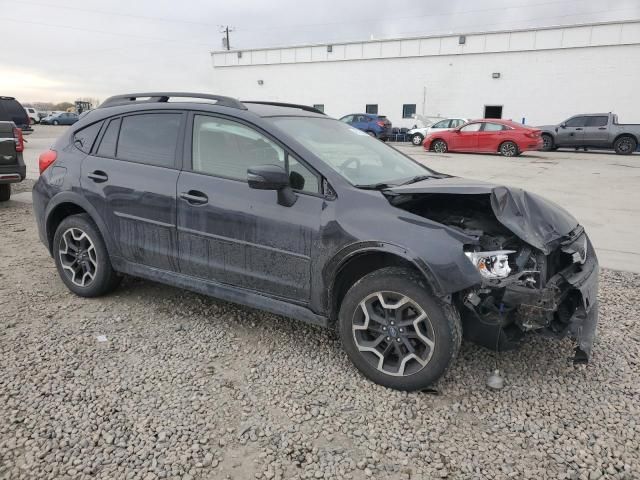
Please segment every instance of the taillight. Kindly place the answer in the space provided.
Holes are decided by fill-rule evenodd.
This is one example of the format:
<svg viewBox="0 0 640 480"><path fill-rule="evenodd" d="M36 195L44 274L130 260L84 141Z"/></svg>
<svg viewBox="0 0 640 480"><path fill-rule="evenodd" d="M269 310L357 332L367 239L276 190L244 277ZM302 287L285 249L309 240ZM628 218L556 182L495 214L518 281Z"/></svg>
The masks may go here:
<svg viewBox="0 0 640 480"><path fill-rule="evenodd" d="M53 150L49 150L42 153L39 157L39 169L41 175L50 165L54 163L57 158L57 152Z"/></svg>
<svg viewBox="0 0 640 480"><path fill-rule="evenodd" d="M23 152L24 150L24 140L23 136L22 131L20 128L14 127L13 129L13 133L15 144L15 148L16 152Z"/></svg>
<svg viewBox="0 0 640 480"><path fill-rule="evenodd" d="M378 126L382 127L386 126L385 125L384 121L378 121L376 122Z"/></svg>
<svg viewBox="0 0 640 480"><path fill-rule="evenodd" d="M525 137L526 136L530 138L537 138L540 136L540 132L538 131L533 131L525 133Z"/></svg>

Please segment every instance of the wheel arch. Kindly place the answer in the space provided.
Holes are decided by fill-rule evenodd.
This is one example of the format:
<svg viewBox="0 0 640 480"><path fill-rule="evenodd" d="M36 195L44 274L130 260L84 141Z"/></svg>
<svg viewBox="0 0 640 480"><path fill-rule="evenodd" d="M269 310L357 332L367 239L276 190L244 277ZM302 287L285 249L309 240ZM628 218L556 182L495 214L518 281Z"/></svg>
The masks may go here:
<svg viewBox="0 0 640 480"><path fill-rule="evenodd" d="M512 139L506 138L508 139L503 139L498 145L496 152L499 153L500 153L501 147L506 143L512 143L516 146L517 152L521 152L520 146L519 145L517 141Z"/></svg>
<svg viewBox="0 0 640 480"><path fill-rule="evenodd" d="M398 266L406 268L415 272L425 279L435 296L442 296L443 294L439 284L428 265L411 255L407 250L395 245L381 243L375 246L361 248L348 252L343 255L337 255L331 263L326 273L328 280L327 308L329 321L332 325L336 321L341 303L345 295L351 286L361 278L374 271L385 267Z"/></svg>
<svg viewBox="0 0 640 480"><path fill-rule="evenodd" d="M447 149L449 148L449 144L448 144L447 140L440 136L439 136L432 138L430 141L429 147L429 151L433 151L433 144L438 141L442 141L447 145Z"/></svg>
<svg viewBox="0 0 640 480"><path fill-rule="evenodd" d="M49 251L51 254L53 247L53 239L56 229L63 220L69 216L84 213L88 215L97 226L105 242L105 244L110 255L114 250L114 243L105 224L91 204L83 197L77 194L70 192L65 192L56 196L50 201L45 213L45 234Z"/></svg>
<svg viewBox="0 0 640 480"><path fill-rule="evenodd" d="M613 140L612 145L621 138L625 137L629 137L636 141L637 144L640 144L640 135L637 136L630 132L625 132L618 134Z"/></svg>

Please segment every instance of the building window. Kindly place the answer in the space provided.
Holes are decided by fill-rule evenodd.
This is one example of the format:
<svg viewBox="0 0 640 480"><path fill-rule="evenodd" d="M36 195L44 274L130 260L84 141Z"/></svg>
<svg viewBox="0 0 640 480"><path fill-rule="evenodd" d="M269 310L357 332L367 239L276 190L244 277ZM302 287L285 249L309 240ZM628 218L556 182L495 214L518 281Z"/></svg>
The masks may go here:
<svg viewBox="0 0 640 480"><path fill-rule="evenodd" d="M322 112L324 112L324 104L315 104L314 103L313 108Z"/></svg>
<svg viewBox="0 0 640 480"><path fill-rule="evenodd" d="M378 114L378 104L367 104L366 107L366 113L369 114Z"/></svg>
<svg viewBox="0 0 640 480"><path fill-rule="evenodd" d="M404 104L403 107L402 114L402 118L413 118L416 112L416 104Z"/></svg>

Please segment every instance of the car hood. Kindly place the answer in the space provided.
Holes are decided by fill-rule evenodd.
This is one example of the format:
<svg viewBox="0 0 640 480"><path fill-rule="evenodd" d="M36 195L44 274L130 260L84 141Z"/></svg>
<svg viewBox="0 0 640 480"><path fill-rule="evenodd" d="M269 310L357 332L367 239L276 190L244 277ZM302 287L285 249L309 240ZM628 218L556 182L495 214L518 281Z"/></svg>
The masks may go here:
<svg viewBox="0 0 640 480"><path fill-rule="evenodd" d="M408 130L408 134L420 133L424 135L427 132L428 128L429 127L423 127L421 128L415 128Z"/></svg>
<svg viewBox="0 0 640 480"><path fill-rule="evenodd" d="M543 126L538 126L534 127L534 128L542 130L551 131L555 131L558 127L558 125L541 125Z"/></svg>
<svg viewBox="0 0 640 480"><path fill-rule="evenodd" d="M578 221L566 210L554 203L538 195L521 189L456 177L448 177L439 179L431 179L404 186L393 187L387 190L397 194L441 194L464 195L490 195L491 206L497 220L522 240L547 254L551 252L556 241L566 236L578 226Z"/></svg>

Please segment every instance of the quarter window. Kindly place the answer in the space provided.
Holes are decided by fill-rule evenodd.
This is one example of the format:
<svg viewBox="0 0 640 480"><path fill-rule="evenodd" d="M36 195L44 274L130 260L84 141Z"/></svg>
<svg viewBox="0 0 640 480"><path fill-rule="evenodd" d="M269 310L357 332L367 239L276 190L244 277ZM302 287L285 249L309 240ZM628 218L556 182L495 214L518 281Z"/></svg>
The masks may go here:
<svg viewBox="0 0 640 480"><path fill-rule="evenodd" d="M98 122L84 128L80 130L74 134L74 145L79 149L85 153L89 153L94 143L99 132L103 122Z"/></svg>
<svg viewBox="0 0 640 480"><path fill-rule="evenodd" d="M120 124L120 119L118 118L110 121L106 131L102 138L97 154L101 156L113 158L115 157L115 152Z"/></svg>
<svg viewBox="0 0 640 480"><path fill-rule="evenodd" d="M324 112L324 104L315 104L314 103L313 108L322 112Z"/></svg>
<svg viewBox="0 0 640 480"><path fill-rule="evenodd" d="M565 125L568 127L582 127L586 126L586 122L588 117L575 117L568 120Z"/></svg>
<svg viewBox="0 0 640 480"><path fill-rule="evenodd" d="M141 163L164 167L173 167L175 163L175 157L179 131L182 114L172 113L156 113L127 116L123 118L117 149L117 158Z"/></svg>
<svg viewBox="0 0 640 480"><path fill-rule="evenodd" d="M482 125L482 123L472 123L465 126L460 129L461 132L475 132L479 131Z"/></svg>
<svg viewBox="0 0 640 480"><path fill-rule="evenodd" d="M403 105L402 114L402 118L413 118L416 112L416 104L405 104Z"/></svg>

